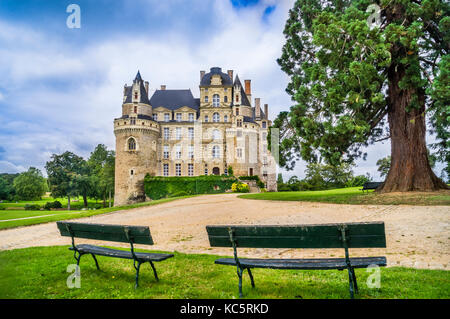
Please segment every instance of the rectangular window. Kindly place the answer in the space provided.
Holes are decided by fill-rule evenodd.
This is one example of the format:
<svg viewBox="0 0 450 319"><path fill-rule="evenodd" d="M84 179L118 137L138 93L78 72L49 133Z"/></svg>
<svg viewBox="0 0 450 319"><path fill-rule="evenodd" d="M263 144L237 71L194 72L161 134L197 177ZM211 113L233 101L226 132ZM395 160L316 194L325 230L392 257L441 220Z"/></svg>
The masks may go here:
<svg viewBox="0 0 450 319"><path fill-rule="evenodd" d="M266 128L266 122L264 122L266 121L262 122L262 128Z"/></svg>
<svg viewBox="0 0 450 319"><path fill-rule="evenodd" d="M153 119L154 121L158 121L158 114L156 113L153 114Z"/></svg>
<svg viewBox="0 0 450 319"><path fill-rule="evenodd" d="M176 147L176 159L181 159L181 147L182 146L178 145Z"/></svg>
<svg viewBox="0 0 450 319"><path fill-rule="evenodd" d="M167 140L170 138L170 132L168 127L165 127L163 130L164 139Z"/></svg>
<svg viewBox="0 0 450 319"><path fill-rule="evenodd" d="M177 127L176 130L176 139L179 140L181 139L181 127Z"/></svg>
<svg viewBox="0 0 450 319"><path fill-rule="evenodd" d="M236 108L236 115L239 115L239 108Z"/></svg>
<svg viewBox="0 0 450 319"><path fill-rule="evenodd" d="M165 122L169 122L170 120L170 113L164 113L164 120Z"/></svg>
<svg viewBox="0 0 450 319"><path fill-rule="evenodd" d="M194 169L193 164L188 164L188 176L193 176L193 173Z"/></svg>
<svg viewBox="0 0 450 319"><path fill-rule="evenodd" d="M205 118L204 122L208 122L209 120L209 119L208 115L205 115L204 120Z"/></svg>
<svg viewBox="0 0 450 319"><path fill-rule="evenodd" d="M176 176L181 176L181 164L176 164Z"/></svg>
<svg viewBox="0 0 450 319"><path fill-rule="evenodd" d="M190 127L188 129L188 138L192 140L193 138L194 140L194 128Z"/></svg>
<svg viewBox="0 0 450 319"><path fill-rule="evenodd" d="M193 159L194 157L194 147L193 145L189 145L188 152L189 159Z"/></svg>
<svg viewBox="0 0 450 319"><path fill-rule="evenodd" d="M243 120L239 119L237 121L237 127L242 127L242 121Z"/></svg>
<svg viewBox="0 0 450 319"><path fill-rule="evenodd" d="M194 113L189 113L188 118L189 116L189 122L194 122Z"/></svg>
<svg viewBox="0 0 450 319"><path fill-rule="evenodd" d="M206 167L205 166L204 175L208 175L208 168Z"/></svg>
<svg viewBox="0 0 450 319"><path fill-rule="evenodd" d="M169 164L163 164L163 176L169 176Z"/></svg>
<svg viewBox="0 0 450 319"><path fill-rule="evenodd" d="M136 123L136 118L132 117L130 119L130 123L131 125L135 125Z"/></svg>
<svg viewBox="0 0 450 319"><path fill-rule="evenodd" d="M177 122L181 122L182 120L182 113L176 113L176 120Z"/></svg>
<svg viewBox="0 0 450 319"><path fill-rule="evenodd" d="M242 149L241 148L237 148L236 150L237 158L242 158Z"/></svg>
<svg viewBox="0 0 450 319"><path fill-rule="evenodd" d="M168 159L169 157L169 147L168 145L164 145L163 157L164 159Z"/></svg>

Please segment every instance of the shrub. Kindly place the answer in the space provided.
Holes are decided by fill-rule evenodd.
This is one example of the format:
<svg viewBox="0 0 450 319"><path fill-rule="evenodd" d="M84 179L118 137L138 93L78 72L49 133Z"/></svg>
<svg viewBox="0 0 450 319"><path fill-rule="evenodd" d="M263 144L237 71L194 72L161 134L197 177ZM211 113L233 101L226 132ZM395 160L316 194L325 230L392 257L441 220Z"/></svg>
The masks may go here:
<svg viewBox="0 0 450 319"><path fill-rule="evenodd" d="M40 210L41 206L40 208L40 205L34 204L26 204L24 208L26 210Z"/></svg>
<svg viewBox="0 0 450 319"><path fill-rule="evenodd" d="M248 193L250 189L248 185L249 184L238 182L234 183L233 183L231 188L233 192L237 192Z"/></svg>
<svg viewBox="0 0 450 319"><path fill-rule="evenodd" d="M44 209L49 210L51 210L53 208L55 209L62 208L62 206L61 202L57 201L52 201L54 202L48 202L44 205Z"/></svg>

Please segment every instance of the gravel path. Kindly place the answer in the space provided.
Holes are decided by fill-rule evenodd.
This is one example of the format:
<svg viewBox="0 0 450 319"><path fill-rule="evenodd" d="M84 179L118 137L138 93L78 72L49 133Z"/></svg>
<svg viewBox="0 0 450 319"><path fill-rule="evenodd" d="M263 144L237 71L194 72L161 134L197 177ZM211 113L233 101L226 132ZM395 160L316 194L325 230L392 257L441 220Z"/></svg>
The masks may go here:
<svg viewBox="0 0 450 319"><path fill-rule="evenodd" d="M232 255L232 250L227 248L210 248L206 233L205 226L209 224L305 224L366 221L384 221L386 226L387 242L387 249L351 249L350 256L387 256L388 266L400 266L436 269L450 269L450 206L419 206L345 205L299 202L252 200L240 199L233 193L223 195L209 195L184 199L162 204L78 219L80 222L138 225L149 225L156 245L152 247L139 245L137 247L150 249L191 253L206 253L226 255ZM0 230L0 250L14 249L35 246L66 245L70 244L70 238L60 236L55 223L49 223L12 229ZM277 258L343 257L343 250L329 249L325 250L313 249L247 249L239 249L240 256L252 257ZM106 244L97 241L76 239L76 243L85 243ZM118 246L128 247L119 243Z"/></svg>

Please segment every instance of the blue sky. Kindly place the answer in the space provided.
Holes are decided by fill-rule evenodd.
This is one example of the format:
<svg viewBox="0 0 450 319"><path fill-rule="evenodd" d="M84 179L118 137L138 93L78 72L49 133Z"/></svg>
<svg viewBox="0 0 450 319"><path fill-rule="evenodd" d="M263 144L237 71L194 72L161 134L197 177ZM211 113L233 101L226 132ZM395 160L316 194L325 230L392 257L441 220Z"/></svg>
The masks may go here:
<svg viewBox="0 0 450 319"><path fill-rule="evenodd" d="M290 109L291 100L284 90L289 80L276 63L284 43L283 28L293 0L164 0L137 0L133 1L115 0L26 1L2 0L0 4L0 104L0 172L21 172L33 166L45 171L44 166L52 153L61 153L68 150L86 158L97 144L102 143L114 150L113 119L120 116L123 85L132 81L138 69L153 91L164 83L168 89L190 88L198 96L199 71L215 66L234 70L242 79L251 79L253 97L261 97L261 104L269 103L269 114L272 119L281 111ZM377 177L375 161L389 154L389 142L369 147L367 161L358 161L357 174L368 172ZM77 3L81 9L81 29L70 29L66 27L67 5ZM303 177L304 163L299 163L296 169L285 176L294 174Z"/></svg>

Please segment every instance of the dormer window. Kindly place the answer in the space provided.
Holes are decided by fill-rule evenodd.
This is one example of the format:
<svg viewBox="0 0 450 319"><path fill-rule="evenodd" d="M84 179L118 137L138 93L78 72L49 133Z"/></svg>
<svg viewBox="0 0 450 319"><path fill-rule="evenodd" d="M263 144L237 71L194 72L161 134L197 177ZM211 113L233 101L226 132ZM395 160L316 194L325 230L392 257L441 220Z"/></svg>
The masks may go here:
<svg viewBox="0 0 450 319"><path fill-rule="evenodd" d="M239 102L239 95L236 95L236 102Z"/></svg>
<svg viewBox="0 0 450 319"><path fill-rule="evenodd" d="M236 116L240 115L239 114L239 108L234 109L236 110Z"/></svg>
<svg viewBox="0 0 450 319"><path fill-rule="evenodd" d="M182 113L176 113L176 120L177 122L181 122L182 120Z"/></svg>
<svg viewBox="0 0 450 319"><path fill-rule="evenodd" d="M136 91L134 94L134 98L137 99L138 99L138 94Z"/></svg>
<svg viewBox="0 0 450 319"><path fill-rule="evenodd" d="M137 106L134 106L134 113L137 113Z"/></svg>

